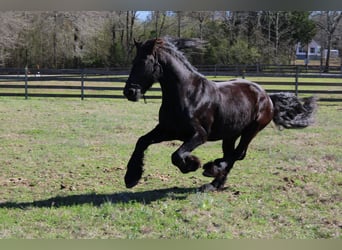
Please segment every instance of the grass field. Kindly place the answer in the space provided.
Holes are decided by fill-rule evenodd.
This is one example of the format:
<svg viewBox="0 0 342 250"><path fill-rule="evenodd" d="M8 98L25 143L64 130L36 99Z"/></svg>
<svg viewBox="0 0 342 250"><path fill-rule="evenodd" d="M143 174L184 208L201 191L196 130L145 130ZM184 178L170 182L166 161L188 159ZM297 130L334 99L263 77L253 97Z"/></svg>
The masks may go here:
<svg viewBox="0 0 342 250"><path fill-rule="evenodd" d="M124 238L128 239L143 238L166 238L170 239L215 238L307 239L326 238L341 238L342 218L341 214L342 188L342 104L321 104L317 114L317 122L311 127L301 130L289 130L279 131L270 125L254 139L245 160L237 163L231 172L226 191L210 193L199 193L196 188L212 180L201 175L201 171L184 175L170 163L170 155L181 142L175 141L151 146L146 155L145 171L140 184L131 190L125 189L123 179L126 165L138 137L147 132L157 123L159 100L149 100L147 104L107 99L88 99L81 101L77 99L33 98L29 99L0 97L0 238ZM199 147L194 153L205 162L221 156L220 142L212 142Z"/></svg>

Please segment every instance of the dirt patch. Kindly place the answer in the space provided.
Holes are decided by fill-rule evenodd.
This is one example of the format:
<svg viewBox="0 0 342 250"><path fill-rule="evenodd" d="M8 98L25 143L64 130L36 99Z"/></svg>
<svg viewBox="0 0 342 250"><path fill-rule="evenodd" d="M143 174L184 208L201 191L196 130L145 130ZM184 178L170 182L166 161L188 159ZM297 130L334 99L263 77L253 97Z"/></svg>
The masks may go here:
<svg viewBox="0 0 342 250"><path fill-rule="evenodd" d="M36 185L35 184L28 180L24 178L20 177L12 177L14 178L4 179L0 179L0 186L6 187L9 186L28 186L32 187Z"/></svg>

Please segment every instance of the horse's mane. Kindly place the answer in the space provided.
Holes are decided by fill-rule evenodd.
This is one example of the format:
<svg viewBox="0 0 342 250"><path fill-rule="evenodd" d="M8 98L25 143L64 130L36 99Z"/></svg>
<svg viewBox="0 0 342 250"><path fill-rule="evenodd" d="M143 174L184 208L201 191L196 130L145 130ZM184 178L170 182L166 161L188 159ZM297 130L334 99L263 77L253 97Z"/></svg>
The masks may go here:
<svg viewBox="0 0 342 250"><path fill-rule="evenodd" d="M172 42L169 38L165 38L161 39L157 39L156 46L157 47L161 49L177 59L184 64L185 67L193 73L197 74L202 76L194 66L190 63L186 57L177 47L174 43L175 42L172 38Z"/></svg>

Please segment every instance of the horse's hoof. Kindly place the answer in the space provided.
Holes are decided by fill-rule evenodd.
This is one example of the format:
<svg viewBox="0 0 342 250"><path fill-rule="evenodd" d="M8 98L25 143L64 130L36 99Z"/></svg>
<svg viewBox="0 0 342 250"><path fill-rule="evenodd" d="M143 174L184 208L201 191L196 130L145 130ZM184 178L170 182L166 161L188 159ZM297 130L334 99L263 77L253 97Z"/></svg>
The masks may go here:
<svg viewBox="0 0 342 250"><path fill-rule="evenodd" d="M217 173L216 168L217 168L214 164L213 162L210 162L206 163L203 167L204 170L202 174L207 177L216 177Z"/></svg>
<svg viewBox="0 0 342 250"><path fill-rule="evenodd" d="M212 184L209 183L207 184L202 185L199 189L200 192L213 192L218 190L217 188L212 185Z"/></svg>
<svg viewBox="0 0 342 250"><path fill-rule="evenodd" d="M202 174L203 176L208 177L215 177L212 173L207 170L204 170Z"/></svg>
<svg viewBox="0 0 342 250"><path fill-rule="evenodd" d="M197 169L201 167L201 163L199 159L195 156L191 156L193 155L186 157L185 161L188 169L189 169L190 172L196 171Z"/></svg>
<svg viewBox="0 0 342 250"><path fill-rule="evenodd" d="M130 182L125 181L126 188L132 188L138 184L138 181Z"/></svg>
<svg viewBox="0 0 342 250"><path fill-rule="evenodd" d="M137 185L141 177L141 174L136 175L138 174L131 175L127 173L124 178L125 183L126 187L127 188L131 188Z"/></svg>
<svg viewBox="0 0 342 250"><path fill-rule="evenodd" d="M197 169L201 167L201 163L199 159L195 156L189 155L191 156L187 156L184 160L184 163L180 165L176 165L180 170L183 174L196 171Z"/></svg>

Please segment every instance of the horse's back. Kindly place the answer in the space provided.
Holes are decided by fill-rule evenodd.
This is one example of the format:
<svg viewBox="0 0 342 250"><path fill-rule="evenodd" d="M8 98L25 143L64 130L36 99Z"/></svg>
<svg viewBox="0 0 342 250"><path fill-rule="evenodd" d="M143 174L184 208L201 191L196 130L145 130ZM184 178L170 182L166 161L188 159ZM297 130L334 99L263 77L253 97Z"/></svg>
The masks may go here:
<svg viewBox="0 0 342 250"><path fill-rule="evenodd" d="M215 82L216 85L220 91L228 91L226 90L235 91L246 91L247 88L251 89L250 90L262 93L265 93L265 91L261 86L254 82L244 79L234 79L224 82Z"/></svg>
<svg viewBox="0 0 342 250"><path fill-rule="evenodd" d="M218 90L221 97L221 102L230 105L235 104L238 106L255 105L262 99L269 99L269 98L265 90L261 86L256 83L243 79L235 79L225 82L215 82Z"/></svg>

